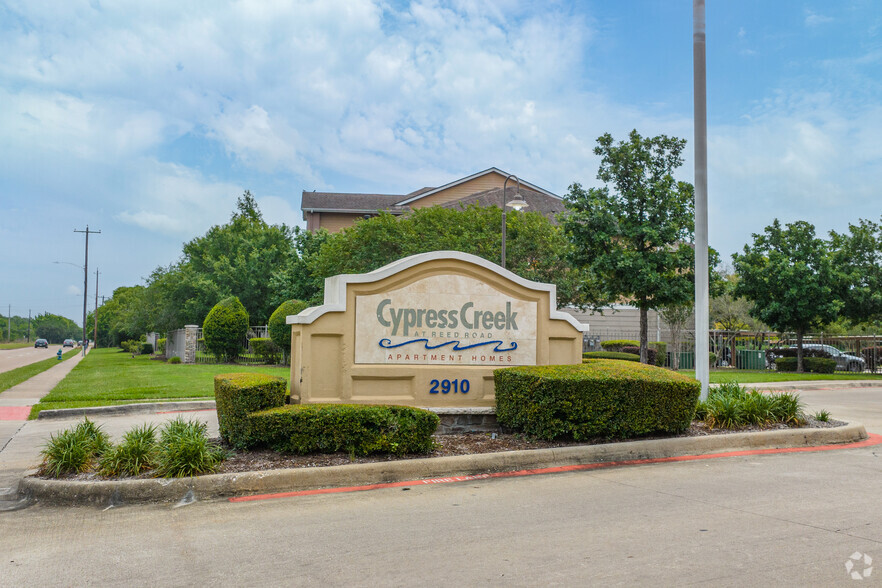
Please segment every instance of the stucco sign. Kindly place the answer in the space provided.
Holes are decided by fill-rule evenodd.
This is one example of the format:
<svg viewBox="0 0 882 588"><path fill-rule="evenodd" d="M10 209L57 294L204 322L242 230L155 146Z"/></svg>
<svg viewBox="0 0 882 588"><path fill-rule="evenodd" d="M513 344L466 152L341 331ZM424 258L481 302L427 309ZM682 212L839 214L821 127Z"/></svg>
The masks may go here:
<svg viewBox="0 0 882 588"><path fill-rule="evenodd" d="M536 365L536 350L537 303L533 301L524 301L505 294L476 279L465 276L431 276L395 290L356 298L355 364L523 365Z"/></svg>
<svg viewBox="0 0 882 588"><path fill-rule="evenodd" d="M556 307L555 285L528 281L482 258L459 252L443 251L410 256L366 274L338 275L325 280L325 303L286 318L292 328L291 399L294 403L381 403L436 407L492 407L495 403L494 368L521 365L573 364L581 362L582 333L589 328Z"/></svg>

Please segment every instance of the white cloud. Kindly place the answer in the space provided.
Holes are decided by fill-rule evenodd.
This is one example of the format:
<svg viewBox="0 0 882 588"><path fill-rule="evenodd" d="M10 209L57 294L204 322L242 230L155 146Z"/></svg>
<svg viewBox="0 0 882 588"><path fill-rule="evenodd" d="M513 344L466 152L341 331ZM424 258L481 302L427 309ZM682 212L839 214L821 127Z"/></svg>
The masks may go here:
<svg viewBox="0 0 882 588"><path fill-rule="evenodd" d="M806 9L804 22L807 27L815 27L832 22L834 19L831 17L827 16L817 13L810 9Z"/></svg>

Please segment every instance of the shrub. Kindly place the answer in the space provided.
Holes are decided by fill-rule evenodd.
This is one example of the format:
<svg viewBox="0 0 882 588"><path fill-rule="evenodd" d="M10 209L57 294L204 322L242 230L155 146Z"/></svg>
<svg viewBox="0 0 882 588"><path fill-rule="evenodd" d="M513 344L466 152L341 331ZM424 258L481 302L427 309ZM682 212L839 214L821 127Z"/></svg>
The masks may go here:
<svg viewBox="0 0 882 588"><path fill-rule="evenodd" d="M367 455L373 453L390 453L400 455L411 453L429 453L434 447L432 436L439 422L439 416L429 411L413 407L364 405L288 405L251 414L252 444L269 446L274 450L293 453L330 452L344 451L354 455Z"/></svg>
<svg viewBox="0 0 882 588"><path fill-rule="evenodd" d="M140 354L148 355L152 355L154 352L154 348L152 344L148 343L140 343Z"/></svg>
<svg viewBox="0 0 882 588"><path fill-rule="evenodd" d="M630 361L635 362L639 362L639 355L631 353L615 352L600 351L596 352L587 352L583 353L583 361L590 359L606 359Z"/></svg>
<svg viewBox="0 0 882 588"><path fill-rule="evenodd" d="M784 393L776 394L765 394L761 392L744 388L735 383L727 383L711 389L706 401L698 404L694 418L704 421L710 428L736 428L748 425L765 425L778 422L790 425L799 425L805 422L802 402L797 394Z"/></svg>
<svg viewBox="0 0 882 588"><path fill-rule="evenodd" d="M41 452L43 459L42 469L47 474L56 477L66 474L84 472L90 468L95 458L101 455L111 447L108 435L97 425L87 418L75 427L67 429L57 435L52 434Z"/></svg>
<svg viewBox="0 0 882 588"><path fill-rule="evenodd" d="M251 424L248 417L251 413L284 405L287 386L286 379L260 374L246 373L217 374L214 381L217 415L221 437L234 447L247 447L251 437Z"/></svg>
<svg viewBox="0 0 882 588"><path fill-rule="evenodd" d="M164 355L165 351L166 343L167 339L165 338L160 338L157 340L156 351L157 353L162 354Z"/></svg>
<svg viewBox="0 0 882 588"><path fill-rule="evenodd" d="M227 452L218 446L211 443L207 437L207 428L205 424L197 421L184 421L181 416L174 420L167 423L160 434L160 439L156 456L156 474L165 477L185 477L213 471L227 456Z"/></svg>
<svg viewBox="0 0 882 588"><path fill-rule="evenodd" d="M125 434L121 443L113 447L102 455L99 464L99 472L105 476L135 476L146 470L153 468L155 464L158 447L156 439L156 426L144 424L136 427Z"/></svg>
<svg viewBox="0 0 882 588"><path fill-rule="evenodd" d="M140 353L141 347L141 342L138 340L128 340L120 342L120 346L122 350L128 353Z"/></svg>
<svg viewBox="0 0 882 588"><path fill-rule="evenodd" d="M617 352L621 352L623 347L635 347L639 348L639 341L629 340L610 340L601 342L601 347L606 351Z"/></svg>
<svg viewBox="0 0 882 588"><path fill-rule="evenodd" d="M667 351L667 342L655 341L657 342L650 342L648 345L656 351L656 360L655 364L659 367L664 367Z"/></svg>
<svg viewBox="0 0 882 588"><path fill-rule="evenodd" d="M181 358L177 356L174 356L168 359L168 363L173 364L180 364L181 362Z"/></svg>
<svg viewBox="0 0 882 588"><path fill-rule="evenodd" d="M709 364L710 366L714 366L716 364L717 360L717 354L713 352L709 352Z"/></svg>
<svg viewBox="0 0 882 588"><path fill-rule="evenodd" d="M657 353L656 349L651 348L647 347L647 364L652 365L656 365L657 357ZM639 346L623 346L620 351L624 353L636 354L639 359L640 351Z"/></svg>
<svg viewBox="0 0 882 588"><path fill-rule="evenodd" d="M237 297L233 296L222 300L213 307L206 317L203 326L203 336L206 349L219 360L233 362L241 349L248 330L249 322L248 313Z"/></svg>
<svg viewBox="0 0 882 588"><path fill-rule="evenodd" d="M252 338L249 343L253 351L263 363L272 364L277 364L279 361L281 350L270 338Z"/></svg>
<svg viewBox="0 0 882 588"><path fill-rule="evenodd" d="M287 316L297 314L309 306L308 303L299 300L293 299L284 302L273 312L268 322L269 335L275 344L285 351L286 355L290 355L291 330L291 326L286 323Z"/></svg>
<svg viewBox="0 0 882 588"><path fill-rule="evenodd" d="M495 370L497 419L503 426L544 439L571 437L577 441L596 437L630 437L656 432L681 432L689 426L698 400L700 385L694 379L653 366L616 361L592 359L582 365L513 367Z"/></svg>
<svg viewBox="0 0 882 588"><path fill-rule="evenodd" d="M797 358L797 348L793 347L787 347L785 348L770 348L766 350L766 358L769 363L775 363L777 359L782 357L787 358ZM804 359L808 357L828 358L828 359L832 358L831 354L823 349L809 348L803 348L803 355Z"/></svg>
<svg viewBox="0 0 882 588"><path fill-rule="evenodd" d="M805 372L824 373L834 373L836 365L836 360L817 357L803 357L803 367ZM776 370L783 372L797 372L797 357L780 357L775 360Z"/></svg>

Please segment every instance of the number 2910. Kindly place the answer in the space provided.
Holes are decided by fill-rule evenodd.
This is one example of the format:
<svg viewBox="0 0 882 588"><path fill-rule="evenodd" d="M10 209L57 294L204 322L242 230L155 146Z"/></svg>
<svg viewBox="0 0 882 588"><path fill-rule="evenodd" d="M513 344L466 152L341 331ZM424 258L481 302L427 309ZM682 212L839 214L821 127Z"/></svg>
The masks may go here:
<svg viewBox="0 0 882 588"><path fill-rule="evenodd" d="M449 380L447 379L441 380L434 379L430 381L430 388L429 392L432 394L436 394L440 393L444 394L455 393L460 393L465 394L469 392L470 388L470 382L466 379L457 379Z"/></svg>

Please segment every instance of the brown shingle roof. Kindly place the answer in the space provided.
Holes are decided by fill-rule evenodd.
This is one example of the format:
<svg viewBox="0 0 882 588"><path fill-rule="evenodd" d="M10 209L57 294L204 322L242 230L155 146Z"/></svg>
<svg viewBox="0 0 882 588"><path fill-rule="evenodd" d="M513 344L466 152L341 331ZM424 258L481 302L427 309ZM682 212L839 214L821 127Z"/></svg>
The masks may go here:
<svg viewBox="0 0 882 588"><path fill-rule="evenodd" d="M521 187L520 193L529 206L523 210L529 212L539 212L548 218L552 223L557 224L556 215L563 211L565 207L562 199ZM461 199L440 205L449 208L467 207L476 203L481 206L491 206L502 207L502 188L494 188L467 196ZM510 202L515 196L517 186L507 186L506 191L506 201Z"/></svg>
<svg viewBox="0 0 882 588"><path fill-rule="evenodd" d="M345 193L309 192L303 191L301 208L304 212L309 211L374 212L381 210L388 210L394 213L402 213L410 208L395 205L404 198L404 195Z"/></svg>

